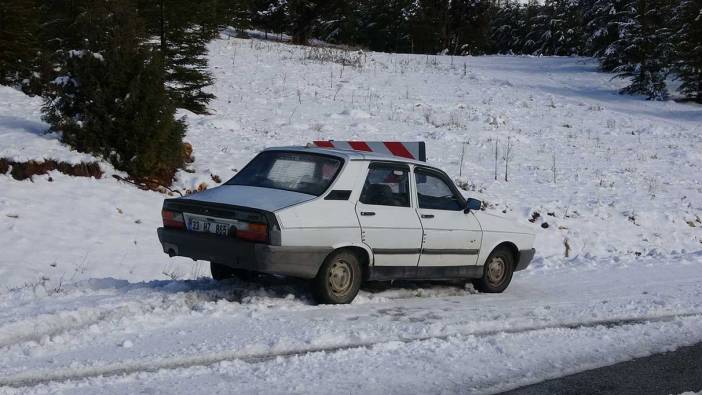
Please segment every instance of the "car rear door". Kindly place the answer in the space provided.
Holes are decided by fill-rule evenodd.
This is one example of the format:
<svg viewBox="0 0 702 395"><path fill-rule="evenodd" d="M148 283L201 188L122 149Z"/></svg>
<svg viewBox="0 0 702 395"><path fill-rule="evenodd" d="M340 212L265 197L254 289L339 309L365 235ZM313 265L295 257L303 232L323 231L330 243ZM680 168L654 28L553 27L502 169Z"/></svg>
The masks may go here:
<svg viewBox="0 0 702 395"><path fill-rule="evenodd" d="M373 250L375 266L407 266L416 267L418 263L422 237L421 224L416 211L411 204L411 194L410 169L408 165L399 163L371 162L369 167L359 201L356 206L356 211L362 230L362 240Z"/></svg>
<svg viewBox="0 0 702 395"><path fill-rule="evenodd" d="M423 229L423 240L419 266L431 267L444 266L457 266L476 265L482 236L480 224L472 213L464 213L465 202L447 176L441 172L432 169L417 167L414 171L414 178L417 195L417 210Z"/></svg>

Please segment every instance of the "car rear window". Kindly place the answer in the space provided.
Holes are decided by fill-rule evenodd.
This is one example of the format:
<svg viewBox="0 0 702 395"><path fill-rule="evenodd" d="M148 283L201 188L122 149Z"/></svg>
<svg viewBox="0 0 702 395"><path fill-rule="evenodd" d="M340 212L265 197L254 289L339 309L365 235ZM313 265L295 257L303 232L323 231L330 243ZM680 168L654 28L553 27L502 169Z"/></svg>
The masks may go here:
<svg viewBox="0 0 702 395"><path fill-rule="evenodd" d="M225 185L241 185L286 190L318 196L326 191L339 173L342 163L341 159L325 155L296 152L274 151L265 151L258 155L229 181Z"/></svg>

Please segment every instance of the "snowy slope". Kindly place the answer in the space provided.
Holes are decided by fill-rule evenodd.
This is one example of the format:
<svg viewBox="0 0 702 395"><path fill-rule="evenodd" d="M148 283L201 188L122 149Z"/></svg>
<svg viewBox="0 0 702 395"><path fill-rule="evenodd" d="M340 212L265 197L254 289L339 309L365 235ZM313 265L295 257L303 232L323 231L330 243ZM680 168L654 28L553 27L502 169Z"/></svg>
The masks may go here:
<svg viewBox="0 0 702 395"><path fill-rule="evenodd" d="M432 284L403 284L383 290L364 290L353 306L314 306L301 284L216 284L200 277L208 275L207 264L163 255L155 233L164 195L142 191L113 179L114 169L102 161L105 176L99 180L53 174L22 182L0 174L0 393L28 392L4 385L30 385L35 392L107 390L116 393L171 389L228 392L235 386L245 392L327 392L338 382L343 392L461 391L491 392L702 340L702 254L702 107L649 101L615 94L622 83L596 71L596 63L584 58L458 57L346 52L224 37L210 44L210 65L217 80L211 115L201 116L183 111L195 157L190 172L180 171L175 186L184 191L205 182L213 186L212 174L227 180L263 147L306 143L315 139L426 140L428 160L469 186L466 194L488 201L492 210L528 224L533 212L541 215L535 222L537 257L530 270L517 274L505 295L476 295L472 288ZM22 160L47 158L75 163L99 159L67 150L39 119L41 102L0 86L0 157ZM515 145L506 182L502 157L508 138ZM495 139L499 149L498 180L494 180ZM69 382L46 384L49 372ZM355 377L344 376L347 370L361 372ZM357 66L341 66L340 58Z"/></svg>

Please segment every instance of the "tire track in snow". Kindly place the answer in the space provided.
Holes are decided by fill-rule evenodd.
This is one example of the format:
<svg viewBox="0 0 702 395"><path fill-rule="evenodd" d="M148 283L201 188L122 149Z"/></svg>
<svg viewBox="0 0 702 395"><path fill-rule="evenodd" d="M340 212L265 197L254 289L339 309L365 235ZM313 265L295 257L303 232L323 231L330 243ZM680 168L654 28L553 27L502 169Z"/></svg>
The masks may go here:
<svg viewBox="0 0 702 395"><path fill-rule="evenodd" d="M487 337L502 334L520 334L545 330L564 329L575 330L602 326L608 328L620 327L630 325L641 325L662 322L668 322L686 318L702 318L702 312L691 312L679 314L625 317L592 320L581 322L569 322L528 326L505 329L462 332L458 331L441 335L393 338L373 341L296 349L271 353L241 354L234 350L198 355L168 358L150 361L125 361L101 366L70 368L47 369L20 373L0 378L0 387L28 387L60 381L80 380L99 376L103 377L118 376L137 373L152 373L165 369L177 369L211 365L226 361L236 360L249 363L259 363L278 358L290 358L320 352L332 353L346 350L368 348L387 343L398 342L406 343L445 339L457 336Z"/></svg>
<svg viewBox="0 0 702 395"><path fill-rule="evenodd" d="M162 313L161 320L191 313L198 304L216 301L221 299L237 302L255 292L247 288L214 288L212 289L190 289L171 294L157 290L145 295L133 295L125 294L108 297L99 305L95 307L81 307L41 314L6 324L0 326L0 349L31 341L39 342L44 337L49 337L77 330L81 330L95 324L110 321L116 321L130 317L154 315L156 313Z"/></svg>
<svg viewBox="0 0 702 395"><path fill-rule="evenodd" d="M127 302L115 305L96 308L82 308L35 316L29 319L14 322L0 327L0 349L26 342L39 341L46 336L50 337L74 330L80 330L95 324L107 321L114 321L133 316L152 314L161 304L146 302L137 303Z"/></svg>
<svg viewBox="0 0 702 395"><path fill-rule="evenodd" d="M162 293L156 289L152 295L115 295L106 299L106 303L92 308L83 307L75 309L70 309L41 314L6 324L0 326L0 350L26 342L39 342L42 338L60 335L71 331L82 330L94 324L98 324L108 321L115 321L130 317L153 314L160 311L163 313L162 319L190 314L198 303L214 302L221 300L237 303L248 297L257 295L258 288L240 287L236 288L189 289L175 294ZM289 287L282 290L270 286L265 291L275 298L279 298L286 293ZM318 307L300 299L298 308L302 309ZM431 297L456 296L450 286L450 292L444 293L438 293ZM391 297L390 300L412 299L411 295L403 297ZM264 282L265 285L276 285L272 282Z"/></svg>

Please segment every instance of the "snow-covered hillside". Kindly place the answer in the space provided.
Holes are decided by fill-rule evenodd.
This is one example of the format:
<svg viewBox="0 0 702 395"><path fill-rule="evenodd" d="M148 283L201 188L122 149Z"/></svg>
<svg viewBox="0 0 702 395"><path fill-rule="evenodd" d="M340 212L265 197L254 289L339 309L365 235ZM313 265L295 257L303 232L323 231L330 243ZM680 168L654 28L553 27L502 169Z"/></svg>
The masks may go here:
<svg viewBox="0 0 702 395"><path fill-rule="evenodd" d="M492 209L526 222L536 212L541 215L533 225L538 232L536 268L635 263L637 256L681 254L702 249L702 176L702 110L699 106L653 102L616 94L619 84L610 75L596 72L596 63L586 58L462 57L361 53L231 38L212 42L210 64L217 81L211 115L203 116L181 112L190 125L187 140L194 145L194 173L179 172L177 187L195 189L202 181L214 187L213 174L226 181L264 146L301 145L315 139L426 140L428 160L469 185L467 194L490 201ZM204 273L186 260L169 260L159 252L154 230L160 221L160 194L140 191L112 179L113 168L103 163L104 180L74 179L58 174L34 179L33 184L1 177L0 214L5 225L0 270L6 288L45 279L111 276L133 280L164 278L163 272L182 279ZM40 100L28 98L4 86L0 90L0 156L20 160L48 158L74 162L96 160L90 156L68 151L54 136L41 133L47 126L40 121ZM504 154L508 140L513 144L508 182L504 182ZM494 179L496 141L498 149L498 181ZM565 240L570 246L569 258L565 258Z"/></svg>
<svg viewBox="0 0 702 395"><path fill-rule="evenodd" d="M362 291L355 306L314 307L300 284L215 284L209 280L183 281L209 275L206 263L163 255L156 236L163 194L137 189L110 176L120 173L102 161L102 179L70 177L56 172L21 182L0 174L0 386L37 383L51 371L74 382L36 386L34 391L85 390L109 384L112 392L133 392L144 387L164 389L162 383L178 379L182 392L211 383L222 392L239 382L247 392L327 392L344 365L363 367L371 381L343 381L343 392L388 392L382 380L404 370L407 378L435 377L405 388L455 392L498 390L702 340L702 211L702 108L694 105L652 102L615 93L622 83L596 71L596 63L587 58L465 57L361 53L224 37L210 44L210 66L216 79L211 116L180 112L190 126L186 140L194 146L195 163L178 173L175 188L194 189L203 182L214 187L213 175L226 181L264 146L301 145L316 139L426 141L428 161L443 168L466 188L466 194L490 202L490 209L531 225L537 233L537 256L529 271L516 274L511 287L503 296L478 295L470 288L423 284ZM68 150L40 119L41 101L0 86L0 157L21 161L47 158L75 163L100 159ZM238 357L282 355L300 350L347 347L367 345L349 350L268 360L257 365ZM470 366L471 353L493 370L506 363L508 375L493 375ZM506 182L504 154L508 142L513 145ZM120 379L82 380L102 373L123 375ZM319 386L307 385L291 375L303 369L305 381L319 380ZM370 360L399 364L373 371ZM537 346L555 344L552 354L540 355ZM511 328L524 328L517 337L499 332ZM615 322L613 330L598 326L599 320ZM401 362L421 355L427 362ZM495 146L499 152L495 181ZM169 339L157 336L166 327ZM184 370L149 373L163 368Z"/></svg>

